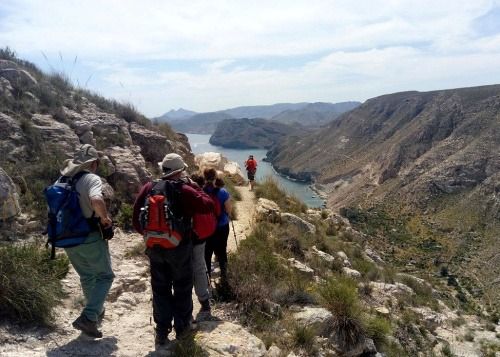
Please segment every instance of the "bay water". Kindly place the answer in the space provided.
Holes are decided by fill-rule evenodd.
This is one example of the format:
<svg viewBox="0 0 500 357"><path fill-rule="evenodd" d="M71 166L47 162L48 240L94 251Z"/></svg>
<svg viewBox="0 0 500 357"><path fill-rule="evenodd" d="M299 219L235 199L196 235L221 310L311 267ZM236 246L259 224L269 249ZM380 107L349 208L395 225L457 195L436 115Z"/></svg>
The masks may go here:
<svg viewBox="0 0 500 357"><path fill-rule="evenodd" d="M211 135L195 134L186 134L190 143L192 151L195 155L206 152L219 152L230 161L238 162L245 176L244 162L248 159L248 155L253 155L258 162L256 177L256 181L262 180L268 176L273 177L286 192L299 198L310 207L321 207L325 201L318 197L308 184L292 180L277 173L269 162L262 161L266 156L267 150L263 149L233 149L210 145L209 140Z"/></svg>

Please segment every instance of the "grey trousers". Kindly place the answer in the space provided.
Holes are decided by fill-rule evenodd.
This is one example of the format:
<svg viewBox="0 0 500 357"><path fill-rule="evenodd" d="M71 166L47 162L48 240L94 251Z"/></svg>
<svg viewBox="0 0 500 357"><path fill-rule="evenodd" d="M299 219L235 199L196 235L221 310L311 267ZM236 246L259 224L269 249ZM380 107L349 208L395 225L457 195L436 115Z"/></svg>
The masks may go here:
<svg viewBox="0 0 500 357"><path fill-rule="evenodd" d="M193 245L193 283L195 291L199 301L204 301L210 298L209 285L205 260L205 242Z"/></svg>

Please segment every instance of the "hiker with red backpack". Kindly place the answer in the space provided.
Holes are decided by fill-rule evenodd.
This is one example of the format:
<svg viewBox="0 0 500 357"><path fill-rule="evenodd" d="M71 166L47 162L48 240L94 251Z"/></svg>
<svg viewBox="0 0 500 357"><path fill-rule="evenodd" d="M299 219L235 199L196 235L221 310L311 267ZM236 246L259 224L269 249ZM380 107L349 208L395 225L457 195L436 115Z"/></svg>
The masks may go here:
<svg viewBox="0 0 500 357"><path fill-rule="evenodd" d="M257 161L255 160L253 155L249 155L249 157L245 162L245 167L247 171L247 177L249 181L250 185L250 191L252 191L254 187L255 183L255 176L257 168Z"/></svg>
<svg viewBox="0 0 500 357"><path fill-rule="evenodd" d="M204 169L204 175L206 182L203 190L212 197L215 203L215 211L218 218L217 221L217 227L215 233L207 239L205 250L205 257L206 265L209 276L211 276L211 262L214 252L218 261L221 273L221 278L222 282L227 282L227 244L229 233L229 214L232 209L232 205L229 192L223 188L224 184L223 180L217 178L217 173L215 169Z"/></svg>
<svg viewBox="0 0 500 357"><path fill-rule="evenodd" d="M205 260L205 251L206 239L215 233L217 225L217 212L210 212L203 214L196 214L193 218L193 229L195 234L193 238L193 282L195 293L201 306L200 310L196 317L196 321L201 321L208 318L211 314L209 282ZM205 184L205 180L203 176L198 174L191 175L191 179L199 188L203 188Z"/></svg>
<svg viewBox="0 0 500 357"><path fill-rule="evenodd" d="M159 345L165 344L172 329L172 318L177 339L181 339L189 335L192 329L192 314L193 306L192 295L193 281L192 246L193 228L192 221L194 215L213 211L214 207L212 199L201 190L193 187L185 176L186 165L181 156L173 153L166 155L160 164L163 174L160 180L156 180L145 184L140 191L134 204L133 217L134 228L143 235L146 243L146 253L150 261L151 281L153 296L153 316L156 324L155 335L155 343Z"/></svg>

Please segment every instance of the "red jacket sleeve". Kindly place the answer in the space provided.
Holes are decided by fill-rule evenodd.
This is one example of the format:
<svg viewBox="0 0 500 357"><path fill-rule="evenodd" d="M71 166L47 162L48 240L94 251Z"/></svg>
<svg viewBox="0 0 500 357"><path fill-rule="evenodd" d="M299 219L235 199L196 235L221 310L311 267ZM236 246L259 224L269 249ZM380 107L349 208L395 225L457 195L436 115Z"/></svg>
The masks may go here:
<svg viewBox="0 0 500 357"><path fill-rule="evenodd" d="M139 233L143 234L143 231L140 223L139 218L140 211L143 206L145 202L145 199L147 195L153 186L153 182L147 182L141 189L135 200L133 208L133 214L132 221L134 229Z"/></svg>

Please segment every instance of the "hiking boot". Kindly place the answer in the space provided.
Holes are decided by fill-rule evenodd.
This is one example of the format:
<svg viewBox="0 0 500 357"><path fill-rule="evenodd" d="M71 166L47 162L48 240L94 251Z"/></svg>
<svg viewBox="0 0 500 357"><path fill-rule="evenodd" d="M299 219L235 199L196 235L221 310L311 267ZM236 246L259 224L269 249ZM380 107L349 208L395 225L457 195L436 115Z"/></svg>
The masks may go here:
<svg viewBox="0 0 500 357"><path fill-rule="evenodd" d="M196 321L204 321L209 319L211 315L211 308L209 300L207 299L208 300L200 301L201 307L197 315L196 316Z"/></svg>
<svg viewBox="0 0 500 357"><path fill-rule="evenodd" d="M201 308L199 312L206 312L210 313L211 312L211 308L209 299L205 299L207 300L201 301L200 300Z"/></svg>
<svg viewBox="0 0 500 357"><path fill-rule="evenodd" d="M176 329L176 340L183 340L187 338L192 335L192 332L195 328L195 323L191 322L187 325L187 326L181 329Z"/></svg>
<svg viewBox="0 0 500 357"><path fill-rule="evenodd" d="M81 331L87 335L91 337L98 338L102 338L102 332L98 330L97 323L97 322L89 320L84 314L81 314L72 324L72 326L76 329Z"/></svg>
<svg viewBox="0 0 500 357"><path fill-rule="evenodd" d="M168 334L169 334L171 330L170 329L164 330L166 329L158 328L159 327L155 328L155 345L164 345L167 343L168 339Z"/></svg>
<svg viewBox="0 0 500 357"><path fill-rule="evenodd" d="M105 308L103 308L102 312L98 315L97 320L98 318L97 323L100 325L102 322L105 316Z"/></svg>

